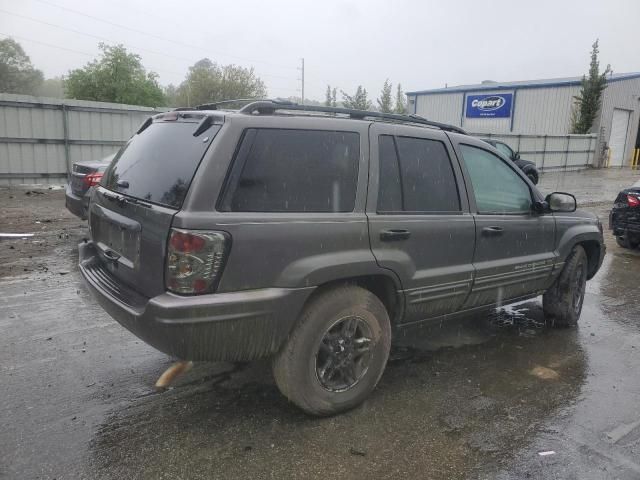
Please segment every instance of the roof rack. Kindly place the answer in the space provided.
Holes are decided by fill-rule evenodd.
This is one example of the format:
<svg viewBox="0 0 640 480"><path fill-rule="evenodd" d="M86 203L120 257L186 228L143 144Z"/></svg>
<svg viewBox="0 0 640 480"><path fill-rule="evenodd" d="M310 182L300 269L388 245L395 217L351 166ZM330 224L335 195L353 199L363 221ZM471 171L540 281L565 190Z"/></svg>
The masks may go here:
<svg viewBox="0 0 640 480"><path fill-rule="evenodd" d="M287 100L269 99L243 98L237 99L232 99L209 103L198 105L194 107L181 107L174 109L174 111L189 110L217 110L221 106L232 104L241 103L252 103L258 101L266 101L278 104L286 105L293 104L293 102Z"/></svg>
<svg viewBox="0 0 640 480"><path fill-rule="evenodd" d="M425 125L456 133L467 134L465 130L459 127L453 125L432 121L420 116L413 114L407 115L386 113L337 107L332 107L308 105L301 105L293 102L276 100L258 100L248 104L241 108L238 112L245 114L251 114L255 113L264 114L272 114L277 110L288 110L330 113L346 115L353 119L377 118L399 122Z"/></svg>

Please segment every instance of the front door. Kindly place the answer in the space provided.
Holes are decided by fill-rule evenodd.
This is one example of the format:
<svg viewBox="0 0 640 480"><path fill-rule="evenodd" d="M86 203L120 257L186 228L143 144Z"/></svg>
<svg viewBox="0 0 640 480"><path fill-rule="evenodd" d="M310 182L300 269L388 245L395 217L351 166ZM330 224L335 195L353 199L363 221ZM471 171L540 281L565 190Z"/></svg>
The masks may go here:
<svg viewBox="0 0 640 480"><path fill-rule="evenodd" d="M406 308L403 322L418 321L457 311L464 303L470 290L473 278L472 262L475 239L474 221L469 211L468 202L464 188L458 188L462 180L461 171L446 135L441 131L422 128L410 128L376 123L371 126L370 135L371 148L370 177L370 188L367 202L371 247L378 264L395 272L402 285Z"/></svg>
<svg viewBox="0 0 640 480"><path fill-rule="evenodd" d="M554 252L555 218L550 214L537 214L533 208L533 197L531 187L513 165L480 146L480 142L458 145L463 165L470 180L467 184L471 207L475 218L476 230L476 247L473 262L476 272L476 277L465 307L472 307L502 303L509 300L540 292L548 287L556 256Z"/></svg>

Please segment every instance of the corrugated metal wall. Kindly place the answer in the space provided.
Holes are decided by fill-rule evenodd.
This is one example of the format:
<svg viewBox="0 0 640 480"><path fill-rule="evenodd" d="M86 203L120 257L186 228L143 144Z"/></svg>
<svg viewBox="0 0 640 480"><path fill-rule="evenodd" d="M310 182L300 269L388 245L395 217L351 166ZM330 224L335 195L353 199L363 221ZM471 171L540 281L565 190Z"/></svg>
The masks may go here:
<svg viewBox="0 0 640 480"><path fill-rule="evenodd" d="M454 125L461 125L461 118L464 93L452 93L450 94L426 95L418 95L416 101L416 113L429 119Z"/></svg>
<svg viewBox="0 0 640 480"><path fill-rule="evenodd" d="M570 133L570 118L573 99L579 92L580 86L561 86L563 87L522 89L517 90L513 128L513 133L564 135Z"/></svg>
<svg viewBox="0 0 640 480"><path fill-rule="evenodd" d="M575 97L580 91L580 85L473 91L469 90L465 95L503 93L514 93L514 109L513 122L508 118L471 118L461 117L465 92L423 94L415 96L415 112L432 120L460 125L467 130L481 134L521 134L530 136L528 142L542 142L541 138L546 135L548 141L555 142L546 149L553 151L566 150L566 141L570 128L571 108ZM603 141L608 143L614 107L632 111L627 136L624 166L631 163L640 121L640 78L610 81L603 95L601 114L591 132L599 136L594 149L599 152ZM569 149L573 150L576 143L591 143L591 139L586 139L582 142L571 135ZM599 166L601 154L593 154L591 159L593 166ZM553 163L562 162L562 153L550 155ZM569 164L582 161L570 154ZM538 150L542 147L537 144L528 149ZM555 135L561 135L562 139L549 139ZM590 146L583 150L591 150ZM581 144L577 149L583 149Z"/></svg>
<svg viewBox="0 0 640 480"><path fill-rule="evenodd" d="M601 141L609 142L614 109L617 108L631 111L628 131L627 136L625 156L623 161L623 165L627 166L631 164L640 121L640 78L609 83L603 95L603 98L599 125L593 128L596 133L600 127L602 134Z"/></svg>
<svg viewBox="0 0 640 480"><path fill-rule="evenodd" d="M19 95L0 94L0 184L44 183L49 184L60 184L66 180L68 169L74 161L100 159L116 151L134 132L147 117L157 112L153 108L98 102L53 99Z"/></svg>

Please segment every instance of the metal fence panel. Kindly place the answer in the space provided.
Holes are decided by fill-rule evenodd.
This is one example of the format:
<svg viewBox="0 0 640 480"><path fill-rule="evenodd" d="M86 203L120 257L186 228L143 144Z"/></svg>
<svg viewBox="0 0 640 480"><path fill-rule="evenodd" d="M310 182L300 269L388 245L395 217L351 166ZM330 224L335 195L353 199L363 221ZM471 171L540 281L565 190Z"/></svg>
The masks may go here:
<svg viewBox="0 0 640 480"><path fill-rule="evenodd" d="M20 95L0 94L0 184L45 183L59 184L65 181L72 163L76 161L100 159L114 152L129 139L139 125L149 116L164 110L145 107L98 102L54 99Z"/></svg>
<svg viewBox="0 0 640 480"><path fill-rule="evenodd" d="M507 144L515 151L520 153L523 159L535 162L538 169L542 171L547 170L577 170L594 166L598 142L597 135L592 134L586 135L545 135L473 133L473 135L497 140Z"/></svg>

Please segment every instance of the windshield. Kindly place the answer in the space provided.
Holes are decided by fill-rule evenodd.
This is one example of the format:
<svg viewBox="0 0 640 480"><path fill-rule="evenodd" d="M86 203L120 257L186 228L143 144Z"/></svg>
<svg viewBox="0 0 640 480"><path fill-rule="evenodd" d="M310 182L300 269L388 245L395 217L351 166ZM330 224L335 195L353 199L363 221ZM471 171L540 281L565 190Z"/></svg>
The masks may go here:
<svg viewBox="0 0 640 480"><path fill-rule="evenodd" d="M196 170L203 156L219 126L213 126L206 132L194 138L193 134L197 127L197 123L189 122L155 122L139 134L135 135L118 153L107 170L103 180L103 186L111 190L130 196L174 208L180 208Z"/></svg>

